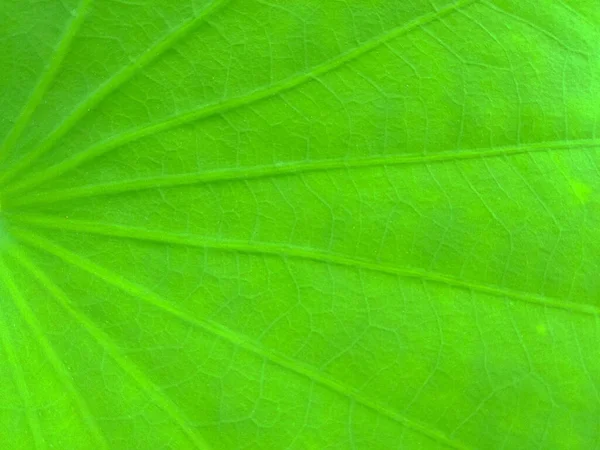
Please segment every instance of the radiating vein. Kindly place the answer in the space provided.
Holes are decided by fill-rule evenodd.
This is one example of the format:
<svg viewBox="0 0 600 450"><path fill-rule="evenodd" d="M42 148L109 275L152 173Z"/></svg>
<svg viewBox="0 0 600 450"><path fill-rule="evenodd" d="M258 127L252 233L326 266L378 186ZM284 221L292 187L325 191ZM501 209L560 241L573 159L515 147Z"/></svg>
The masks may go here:
<svg viewBox="0 0 600 450"><path fill-rule="evenodd" d="M2 258L0 256L0 277L7 288L16 306L47 358L65 389L70 395L72 399L77 406L84 422L88 428L96 443L95 448L108 449L109 447L101 429L97 423L86 402L74 384L69 372L46 337L42 328L34 313L30 308Z"/></svg>
<svg viewBox="0 0 600 450"><path fill-rule="evenodd" d="M32 403L31 396L19 361L17 357L16 350L9 336L9 329L0 310L0 342L7 356L7 361L2 363L6 366L7 364L12 373L15 384L20 398L24 406L24 410L27 423L33 437L35 448L39 450L47 447L42 431L39 417Z"/></svg>
<svg viewBox="0 0 600 450"><path fill-rule="evenodd" d="M232 252L288 257L325 263L399 276L409 279L416 279L481 293L497 298L515 300L550 308L592 316L600 316L600 308L590 305L574 303L554 298L492 285L483 284L417 268L403 267L327 252L316 249L286 245L278 243L223 240L216 240L190 234L182 234L159 230L155 231L134 227L104 223L65 219L58 217L21 213L9 215L14 221L50 229L66 230L120 238Z"/></svg>
<svg viewBox="0 0 600 450"><path fill-rule="evenodd" d="M68 297L46 274L41 268L37 266L22 249L17 252L11 250L10 255L15 259L37 279L40 283L72 318L81 325L131 379L165 412L184 433L198 449L210 450L209 446L196 430L192 429L188 424L189 422L176 404L163 394L159 388L120 351L118 347L106 333L99 328L83 313L75 309Z"/></svg>
<svg viewBox="0 0 600 450"><path fill-rule="evenodd" d="M22 242L46 252L93 275L125 292L133 297L144 301L186 323L231 343L251 353L268 360L291 372L312 380L317 383L344 397L348 398L367 408L439 443L455 449L467 449L464 445L457 441L448 439L442 432L427 425L410 420L387 406L376 402L360 393L353 387L346 385L307 365L251 340L247 337L208 319L196 319L186 312L179 309L155 293L124 278L119 275L33 233L23 230L14 230L13 234Z"/></svg>
<svg viewBox="0 0 600 450"><path fill-rule="evenodd" d="M20 161L0 176L0 184L4 184L29 167L38 159L53 148L57 141L70 131L76 124L102 101L142 70L191 32L211 14L216 11L229 0L215 0L195 17L185 22L143 53L139 58L127 65L104 83L94 92L76 107L74 111L62 122L40 143ZM83 0L87 2L92 0Z"/></svg>
<svg viewBox="0 0 600 450"><path fill-rule="evenodd" d="M92 0L81 0L60 41L46 69L21 112L15 122L13 127L6 137L0 149L0 162L6 158L22 134L39 104L43 98L54 79L79 29L85 18Z"/></svg>
<svg viewBox="0 0 600 450"><path fill-rule="evenodd" d="M440 19L480 0L460 0L436 11L422 16L363 43L352 49L305 72L300 73L267 87L261 88L244 95L208 105L203 105L199 109L176 115L166 120L138 128L110 138L90 147L59 163L35 174L12 186L11 191L20 191L31 188L65 173L79 166L128 143L199 120L215 116L281 94L329 72L383 45L387 42L402 35L419 28L429 23ZM25 167L21 164L0 178L0 184L12 178ZM34 152L39 154L39 149Z"/></svg>
<svg viewBox="0 0 600 450"><path fill-rule="evenodd" d="M541 33L554 42L566 50L572 53L577 54L586 58L590 56L590 52L585 52L579 49L571 47L563 42L562 40L549 31L538 25L518 15L512 13L500 7L493 2L481 0L481 3L494 11L521 23Z"/></svg>
<svg viewBox="0 0 600 450"><path fill-rule="evenodd" d="M227 169L190 173L166 175L77 187L68 189L34 192L29 195L7 197L2 204L9 207L58 202L68 200L162 188L208 183L265 178L313 172L320 172L347 169L382 167L397 165L439 163L481 158L504 157L529 153L600 148L600 140L588 139L590 140L545 142L493 148L451 151L428 154L398 154L367 158L351 158L305 161L295 161L286 163Z"/></svg>

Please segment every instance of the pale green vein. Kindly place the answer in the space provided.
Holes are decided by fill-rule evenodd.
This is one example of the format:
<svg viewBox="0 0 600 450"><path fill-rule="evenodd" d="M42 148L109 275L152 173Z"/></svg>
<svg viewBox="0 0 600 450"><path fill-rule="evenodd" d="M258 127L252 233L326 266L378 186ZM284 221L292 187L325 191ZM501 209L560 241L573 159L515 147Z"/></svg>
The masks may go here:
<svg viewBox="0 0 600 450"><path fill-rule="evenodd" d="M563 42L560 38L553 34L549 31L538 25L516 14L514 14L500 7L492 2L482 0L481 4L486 6L496 12L512 19L517 22L519 22L542 34L566 50L572 53L577 54L586 58L590 57L590 53L571 47Z"/></svg>
<svg viewBox="0 0 600 450"><path fill-rule="evenodd" d="M34 443L36 449L43 449L47 448L45 440L42 433L40 421L36 411L33 406L30 393L13 344L9 336L8 327L0 312L0 340L5 352L7 356L7 361L2 363L8 365L11 370L17 390L23 404L27 423L33 437Z"/></svg>
<svg viewBox="0 0 600 450"><path fill-rule="evenodd" d="M188 425L189 421L185 417L176 404L166 397L156 385L126 357L122 353L109 336L100 329L84 314L74 308L66 294L26 255L25 251L21 249L17 252L13 250L8 253L21 264L24 268L30 272L72 318L82 326L89 334L139 387L168 415L198 449L210 450L210 447L200 435Z"/></svg>
<svg viewBox="0 0 600 450"><path fill-rule="evenodd" d="M95 448L108 449L108 445L101 430L83 397L75 386L71 377L65 366L46 337L42 328L34 313L25 300L6 265L2 258L0 258L0 277L7 288L16 306L24 320L26 322L54 370L57 376L79 410L83 420L90 432L96 442Z"/></svg>
<svg viewBox="0 0 600 450"><path fill-rule="evenodd" d="M558 4L560 4L564 9L568 11L578 19L583 21L584 22L594 30L598 29L597 28L597 25L592 22L585 14L583 14L567 2L560 0L558 0Z"/></svg>
<svg viewBox="0 0 600 450"><path fill-rule="evenodd" d="M29 167L42 156L53 148L57 141L70 131L76 124L102 101L124 84L141 70L146 67L178 42L182 40L211 14L216 11L229 0L216 0L196 16L185 22L145 52L137 59L126 66L104 83L93 93L77 106L75 110L62 122L40 143L20 161L0 176L0 184L4 184Z"/></svg>
<svg viewBox="0 0 600 450"><path fill-rule="evenodd" d="M351 158L309 161L297 161L286 163L237 168L230 168L212 171L167 175L77 187L68 189L54 190L22 196L5 197L3 204L8 207L50 203L82 198L86 198L103 195L110 195L145 190L198 184L273 177L312 172L349 169L383 167L397 165L448 162L471 159L499 157L549 151L600 148L600 141L595 139L566 142L562 141L546 142L501 147L441 152L428 154L398 154L367 158Z"/></svg>
<svg viewBox="0 0 600 450"><path fill-rule="evenodd" d="M458 288L482 293L495 297L515 300L550 308L593 316L600 316L600 309L591 305L579 304L545 296L461 279L443 274L410 267L399 267L391 265L308 248L286 245L277 243L222 240L213 240L198 236L168 232L148 230L141 228L110 224L66 219L57 217L32 214L16 213L10 215L12 220L30 225L49 229L74 231L112 237L123 238L225 251L296 258L398 276L411 279L417 279Z"/></svg>
<svg viewBox="0 0 600 450"><path fill-rule="evenodd" d="M0 162L7 157L28 124L32 116L54 79L80 27L84 20L92 0L82 0L69 23L43 75L34 89L32 94L16 120L13 127L6 137L4 142L0 148Z"/></svg>
<svg viewBox="0 0 600 450"><path fill-rule="evenodd" d="M119 275L33 233L22 230L14 230L15 237L25 243L55 256L87 272L112 285L134 297L144 301L180 320L206 332L229 342L253 354L266 359L283 368L313 381L344 397L348 398L367 408L439 443L455 449L467 449L464 445L447 437L443 433L424 424L413 421L396 412L387 406L376 402L361 394L358 390L329 377L316 369L251 340L247 337L208 319L196 319L188 313L177 308L155 293L124 278Z"/></svg>
<svg viewBox="0 0 600 450"><path fill-rule="evenodd" d="M440 19L480 0L460 0L436 11L422 16L363 43L357 47L319 65L306 72L298 74L267 87L256 90L251 93L209 105L205 105L196 110L189 111L172 117L166 120L135 129L113 137L90 147L59 163L35 174L12 186L11 191L20 191L29 189L63 174L79 166L128 143L199 120L215 116L240 107L246 106L288 91L329 72L383 45L389 41L429 23ZM0 184L15 176L14 168L6 175L0 178Z"/></svg>

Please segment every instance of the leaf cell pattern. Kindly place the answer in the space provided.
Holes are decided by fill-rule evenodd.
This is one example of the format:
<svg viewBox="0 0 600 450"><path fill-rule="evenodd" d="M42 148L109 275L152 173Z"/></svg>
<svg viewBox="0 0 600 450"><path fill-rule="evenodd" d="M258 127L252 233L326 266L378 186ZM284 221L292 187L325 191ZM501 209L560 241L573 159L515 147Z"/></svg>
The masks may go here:
<svg viewBox="0 0 600 450"><path fill-rule="evenodd" d="M438 0L327 2L314 0L30 1L4 0L0 12L0 232L0 447L20 449L583 449L600 449L600 364L597 357L600 305L600 186L597 132L600 110L600 11L594 1Z"/></svg>

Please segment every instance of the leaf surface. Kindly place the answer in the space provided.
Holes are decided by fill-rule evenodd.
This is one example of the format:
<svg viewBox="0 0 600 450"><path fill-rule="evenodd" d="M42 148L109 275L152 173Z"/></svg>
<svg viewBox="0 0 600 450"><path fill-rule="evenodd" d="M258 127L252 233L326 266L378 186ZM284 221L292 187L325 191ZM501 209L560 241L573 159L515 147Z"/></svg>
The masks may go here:
<svg viewBox="0 0 600 450"><path fill-rule="evenodd" d="M5 0L0 10L0 100L0 302L0 448L129 449L592 449L600 447L600 365L598 358L600 283L599 119L600 115L600 12L593 1L433 0L336 2L264 0L125 1L71 0L44 2Z"/></svg>

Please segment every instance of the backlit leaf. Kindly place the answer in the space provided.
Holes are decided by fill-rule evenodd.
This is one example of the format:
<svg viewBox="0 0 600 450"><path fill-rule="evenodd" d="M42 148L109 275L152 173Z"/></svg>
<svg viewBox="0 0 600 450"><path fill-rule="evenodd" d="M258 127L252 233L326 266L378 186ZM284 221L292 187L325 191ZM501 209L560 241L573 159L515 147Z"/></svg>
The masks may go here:
<svg viewBox="0 0 600 450"><path fill-rule="evenodd" d="M590 450L600 447L600 364L598 356L600 299L600 137L600 7L594 0L361 0L344 2L316 0L65 0L59 1L3 0L0 10L0 448L15 449L546 449Z"/></svg>

